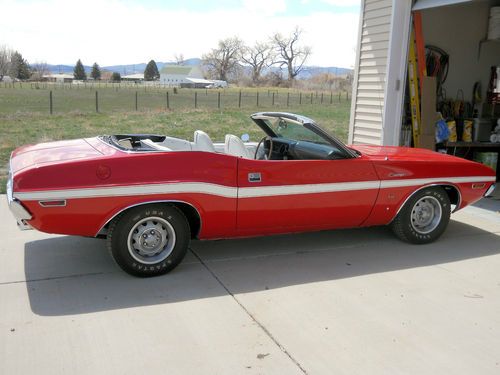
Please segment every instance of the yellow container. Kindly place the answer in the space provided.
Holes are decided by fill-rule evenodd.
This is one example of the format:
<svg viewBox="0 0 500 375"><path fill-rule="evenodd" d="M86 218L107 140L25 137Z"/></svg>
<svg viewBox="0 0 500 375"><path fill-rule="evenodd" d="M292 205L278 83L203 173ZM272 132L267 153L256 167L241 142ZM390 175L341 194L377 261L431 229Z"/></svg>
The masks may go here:
<svg viewBox="0 0 500 375"><path fill-rule="evenodd" d="M453 119L452 121L447 121L447 124L449 132L449 136L448 141L451 142L457 142L457 138L456 123Z"/></svg>
<svg viewBox="0 0 500 375"><path fill-rule="evenodd" d="M464 120L464 124L462 136L462 140L465 142L472 142L472 138L473 122L472 120Z"/></svg>

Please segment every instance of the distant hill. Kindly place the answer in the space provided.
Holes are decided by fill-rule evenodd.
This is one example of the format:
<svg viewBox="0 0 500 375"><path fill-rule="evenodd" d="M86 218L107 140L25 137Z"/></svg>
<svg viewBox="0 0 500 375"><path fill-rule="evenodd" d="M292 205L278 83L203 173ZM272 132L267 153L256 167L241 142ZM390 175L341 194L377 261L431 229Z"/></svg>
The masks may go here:
<svg viewBox="0 0 500 375"><path fill-rule="evenodd" d="M330 73L330 74L341 75L352 73L352 69L336 67L328 67L308 66L299 74L298 79L307 79L319 74ZM109 66L101 66L101 69L113 72L118 72L122 75L125 75L137 73L143 73L146 67L147 63L138 63L136 64L115 65ZM73 73L74 66L66 65L48 65L48 69L53 73ZM199 58L192 58L185 60L184 65L194 66L200 64L202 60ZM161 70L164 65L175 64L176 63L171 61L169 62L157 62L158 69ZM92 67L84 65L85 70L89 75ZM277 67L272 69L278 69Z"/></svg>
<svg viewBox="0 0 500 375"><path fill-rule="evenodd" d="M117 65L107 66L101 66L100 69L114 72L118 72L123 75L130 74L139 73L143 73L146 67L147 63L138 63L136 64ZM73 73L74 66L66 65L50 65L49 63L48 68L51 73ZM198 65L201 63L201 59L197 58L193 58L185 60L184 65L190 65L188 66ZM159 70L165 65L170 64L175 64L175 62L156 62ZM89 74L92 68L91 66L84 65L85 71Z"/></svg>

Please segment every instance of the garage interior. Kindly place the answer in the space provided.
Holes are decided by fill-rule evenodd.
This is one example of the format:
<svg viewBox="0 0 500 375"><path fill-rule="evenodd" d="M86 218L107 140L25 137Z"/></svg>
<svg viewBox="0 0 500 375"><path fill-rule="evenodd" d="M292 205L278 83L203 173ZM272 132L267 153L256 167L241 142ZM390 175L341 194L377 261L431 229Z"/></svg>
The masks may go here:
<svg viewBox="0 0 500 375"><path fill-rule="evenodd" d="M500 145L500 1L482 1L420 0L414 4L412 15L412 35L408 55L408 77L406 86L401 143L407 146L413 145L455 155L480 162L489 166L497 171L497 182L499 178L498 158ZM411 43L415 43L415 68L418 72L417 94L420 106L420 126L416 136L412 110L414 106L411 96L412 47ZM419 60L425 61L425 72L420 72Z"/></svg>

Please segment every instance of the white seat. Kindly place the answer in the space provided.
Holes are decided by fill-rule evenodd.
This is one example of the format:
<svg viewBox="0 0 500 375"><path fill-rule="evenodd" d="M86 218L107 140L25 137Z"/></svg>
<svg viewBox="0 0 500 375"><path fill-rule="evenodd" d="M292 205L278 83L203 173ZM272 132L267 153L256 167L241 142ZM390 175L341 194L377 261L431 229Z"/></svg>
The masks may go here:
<svg viewBox="0 0 500 375"><path fill-rule="evenodd" d="M194 133L194 142L195 150L200 151L211 152L215 152L214 144L208 134L200 130L196 130Z"/></svg>
<svg viewBox="0 0 500 375"><path fill-rule="evenodd" d="M247 149L244 144L242 140L238 137L234 135L229 134L225 136L225 141L224 152L227 154L233 155L238 157L242 157L248 159L253 159L253 157Z"/></svg>
<svg viewBox="0 0 500 375"><path fill-rule="evenodd" d="M156 150L163 151L171 151L173 150L169 148L161 145L152 141L151 139L141 139L140 142L142 147L148 147Z"/></svg>
<svg viewBox="0 0 500 375"><path fill-rule="evenodd" d="M165 138L160 144L163 146L175 151L191 151L192 147L191 142L190 142L186 140L173 137L165 136Z"/></svg>

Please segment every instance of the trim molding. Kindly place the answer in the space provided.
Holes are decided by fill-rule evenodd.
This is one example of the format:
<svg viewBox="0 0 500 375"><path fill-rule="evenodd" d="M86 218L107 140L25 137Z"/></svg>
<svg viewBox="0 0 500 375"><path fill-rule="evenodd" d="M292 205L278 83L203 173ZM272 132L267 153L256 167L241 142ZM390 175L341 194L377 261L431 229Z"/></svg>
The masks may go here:
<svg viewBox="0 0 500 375"><path fill-rule="evenodd" d="M186 182L172 183L105 187L78 189L53 190L24 192L14 192L13 197L21 201L42 200L57 200L125 196L133 196L167 194L190 193L213 195L228 198L250 198L275 196L309 194L376 189L381 189L413 186L417 187L430 184L442 184L447 185L452 184L486 182L495 182L495 176L471 176L467 177L446 177L411 179L383 180L356 182L348 182L313 184L266 186L245 187L241 188L202 182Z"/></svg>

